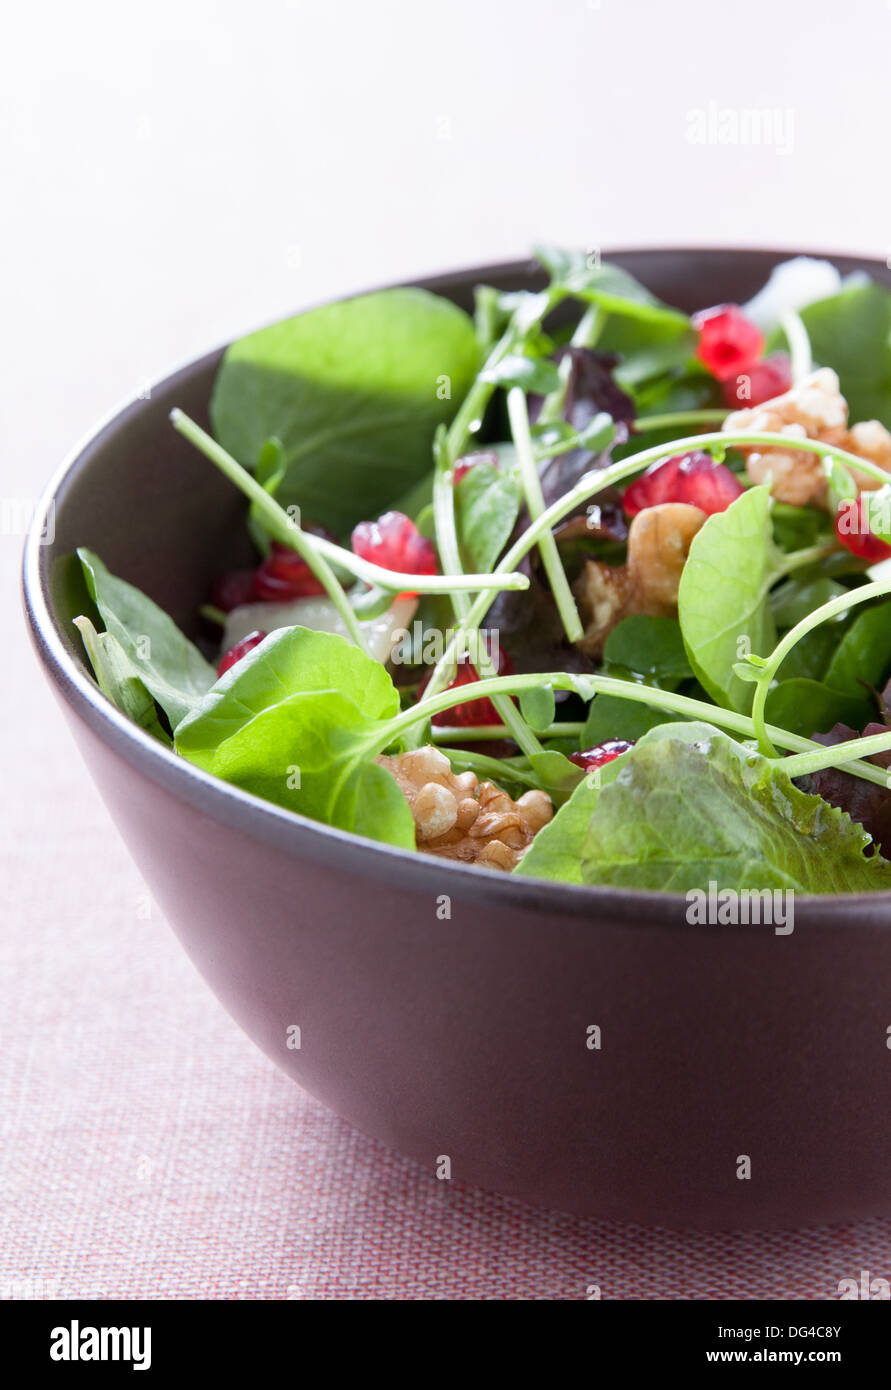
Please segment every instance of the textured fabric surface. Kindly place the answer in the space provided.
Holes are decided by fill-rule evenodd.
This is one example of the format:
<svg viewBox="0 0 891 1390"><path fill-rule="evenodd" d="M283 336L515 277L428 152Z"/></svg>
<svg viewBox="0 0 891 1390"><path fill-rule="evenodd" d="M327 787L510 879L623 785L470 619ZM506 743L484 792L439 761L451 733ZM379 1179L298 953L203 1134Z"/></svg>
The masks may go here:
<svg viewBox="0 0 891 1390"><path fill-rule="evenodd" d="M870 41L839 63L836 7L756 0L742 22L701 5L637 6L591 0L516 5L455 0L447 7L409 0L258 6L157 0L151 9L98 0L87 6L9 6L0 99L5 209L0 384L0 500L32 497L74 441L112 406L173 366L301 305L442 268L524 256L534 239L581 246L767 244L888 251L891 185L875 172L886 165L888 6L869 5ZM864 1270L891 1279L891 1221L783 1235L692 1235L605 1226L443 1183L352 1131L281 1076L225 1015L153 908L26 647L17 598L20 537L0 527L0 1294L213 1298L582 1298L595 1282L605 1298L834 1297L838 1281ZM742 143L694 144L688 128L712 100L794 118L795 151ZM842 151L849 197L822 196L828 166ZM534 37L556 13L563 47L548 57ZM796 62L765 62L765 39Z"/></svg>
<svg viewBox="0 0 891 1390"><path fill-rule="evenodd" d="M4 538L2 640L8 660L2 687L4 793L0 842L4 906L0 953L0 1297L434 1299L584 1299L593 1284L605 1299L835 1299L839 1279L891 1272L891 1221L785 1233L691 1234L617 1226L527 1207L492 1194L443 1182L358 1133L299 1090L244 1038L201 981L150 899L94 789L25 642L15 594L18 543Z"/></svg>

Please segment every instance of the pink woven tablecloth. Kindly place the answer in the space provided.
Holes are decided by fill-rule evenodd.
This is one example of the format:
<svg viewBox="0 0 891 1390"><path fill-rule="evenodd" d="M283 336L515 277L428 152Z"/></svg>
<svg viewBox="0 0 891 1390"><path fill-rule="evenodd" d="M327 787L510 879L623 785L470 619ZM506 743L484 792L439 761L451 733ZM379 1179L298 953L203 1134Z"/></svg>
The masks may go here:
<svg viewBox="0 0 891 1390"><path fill-rule="evenodd" d="M0 1297L191 1298L584 1299L589 1284L599 1284L604 1299L836 1298L839 1279L891 1272L891 1221L786 1233L689 1234L618 1226L530 1208L487 1192L432 1182L428 1173L353 1130L288 1081L239 1031L195 972L150 898L92 784L27 646L15 598L17 547L6 541L2 555L4 573L2 718L4 789L0 851L4 877L0 1019Z"/></svg>

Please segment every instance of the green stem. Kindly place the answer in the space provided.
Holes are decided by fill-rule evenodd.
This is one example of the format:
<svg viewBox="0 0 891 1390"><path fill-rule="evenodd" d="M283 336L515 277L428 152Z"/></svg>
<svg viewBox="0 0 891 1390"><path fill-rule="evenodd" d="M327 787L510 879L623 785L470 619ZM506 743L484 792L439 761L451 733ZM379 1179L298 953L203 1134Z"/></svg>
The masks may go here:
<svg viewBox="0 0 891 1390"><path fill-rule="evenodd" d="M524 334L530 332L550 306L551 299L545 293L532 303L532 315L528 313L529 299L512 317L502 336L489 353L482 369L461 405L435 455L434 490L434 521L440 554L449 569L460 575L461 565L454 511L453 466L465 449L470 435L479 429L488 403L495 389L495 383L485 380L484 374L498 364ZM542 751L538 739L511 700L497 695L493 701L496 711L526 755ZM461 633L468 618L470 606L462 591L470 586L463 583L452 591L453 606ZM436 671L442 687L448 684L462 647L453 642L450 646L448 662L440 662ZM479 674L493 678L498 674L484 643L479 643L476 657ZM479 591L490 586L477 585ZM479 592L477 602L485 595Z"/></svg>
<svg viewBox="0 0 891 1390"><path fill-rule="evenodd" d="M451 594L457 591L473 592L502 590L523 591L531 586L528 577L519 572L508 574L464 574L459 571L433 575L417 575L392 571L360 558L350 551L322 537L312 536L311 543L318 553L329 557L332 561L358 578L393 593L409 592L436 594ZM443 563L447 571L451 567Z"/></svg>
<svg viewBox="0 0 891 1390"><path fill-rule="evenodd" d="M590 445L579 433L573 433L555 440L549 444L542 443L540 440L534 444L533 455L536 463L546 462L563 454L576 450L583 449L590 452Z"/></svg>
<svg viewBox="0 0 891 1390"><path fill-rule="evenodd" d="M455 515L453 465L455 461L448 448L448 435L446 441L434 450L433 512L437 548L444 567L460 576L462 570ZM453 607L460 618L467 612L469 602L465 593L456 591L453 596Z"/></svg>
<svg viewBox="0 0 891 1390"><path fill-rule="evenodd" d="M465 450L469 436L480 428L486 408L496 388L496 383L485 379L484 374L499 364L515 345L519 335L514 314L502 335L488 354L481 369L448 428L445 444L445 451L450 468Z"/></svg>
<svg viewBox="0 0 891 1390"><path fill-rule="evenodd" d="M788 342L790 353L792 378L795 385L799 384L812 370L813 365L810 339L804 324L799 314L793 310L787 310L781 317L780 324Z"/></svg>
<svg viewBox="0 0 891 1390"><path fill-rule="evenodd" d="M792 778L819 771L827 767L843 764L891 750L891 730L880 734L851 740L827 747L823 747L812 753L803 753L783 760L783 768ZM881 769L883 785L889 788L889 771Z"/></svg>
<svg viewBox="0 0 891 1390"><path fill-rule="evenodd" d="M496 694L515 694L548 683L556 690L569 690L587 695L607 694L638 702L722 727L746 739L755 738L754 721L748 716L659 688L639 685L613 677L594 675L579 676L563 672L505 676L481 681L474 686L474 698L490 698ZM444 711L467 698L466 688L449 690L419 703L392 719L372 746L371 755L381 752L415 723ZM769 724L766 729L778 746L796 752L821 754L827 750L813 741ZM886 787L886 773L874 765L857 761L849 763L849 771L867 781Z"/></svg>
<svg viewBox="0 0 891 1390"><path fill-rule="evenodd" d="M724 420L729 412L721 409L703 409L675 412L639 417L633 421L633 433L641 433L649 430L673 427L677 425L691 425L699 423L719 423Z"/></svg>
<svg viewBox="0 0 891 1390"><path fill-rule="evenodd" d="M373 746L372 753L380 752L418 721L427 719L467 699L466 687L446 690L432 697L426 696L424 700L398 715L388 723L384 732ZM560 672L551 674L535 674L512 676L503 676L481 680L473 686L473 698L491 698L500 694L512 695L545 683L550 684L556 689L578 691L580 681L588 682L594 678L576 676ZM613 684L623 684L614 680Z"/></svg>
<svg viewBox="0 0 891 1390"><path fill-rule="evenodd" d="M522 389L515 387L508 392L507 401L509 418L528 512L533 521L537 520L546 509L538 470L535 462L525 395ZM548 529L537 544L551 588L568 640L574 643L580 641L584 631L553 534Z"/></svg>
<svg viewBox="0 0 891 1390"><path fill-rule="evenodd" d="M495 389L495 383L484 380L479 374L449 426L446 439L446 447L449 458L453 461L460 457L466 446L469 436L479 430L488 403ZM486 370L498 364L513 344L514 336L510 326L487 357L482 370Z"/></svg>
<svg viewBox="0 0 891 1390"><path fill-rule="evenodd" d="M549 507L534 521L505 554L495 572L512 571L544 534L581 504L606 488L624 481L659 459L691 449L740 445L756 446L769 444L843 458L852 466L865 468L863 461L843 451L810 439L798 439L775 433L753 432L713 432L664 442L641 451L596 473L587 474L571 489ZM426 688L423 703L441 691L448 682L449 673L455 662L455 652L464 642L467 631L479 626L492 601L486 594L480 594L474 601L462 626L456 630Z"/></svg>
<svg viewBox="0 0 891 1390"><path fill-rule="evenodd" d="M266 527L274 537L297 552L306 563L334 604L356 646L367 654L367 644L357 617L344 591L325 558L308 539L306 535L262 486L221 446L182 411L176 407L169 413L172 425L211 461L255 503Z"/></svg>
<svg viewBox="0 0 891 1390"><path fill-rule="evenodd" d="M496 383L485 379L485 374L500 363L522 338L530 333L553 305L554 297L550 291L544 291L537 295L525 295L519 308L515 311L501 337L490 351L472 386L462 402L447 431L445 449L451 467L464 451L469 437L481 427L486 408L496 388Z"/></svg>
<svg viewBox="0 0 891 1390"><path fill-rule="evenodd" d="M481 285L476 288L475 293L474 321L477 337L484 352L488 353L495 342L495 320L498 292L491 286Z"/></svg>
<svg viewBox="0 0 891 1390"><path fill-rule="evenodd" d="M891 482L891 474L880 466L842 449L819 444L819 441L807 440L800 443L806 443L810 452L816 452L825 457L831 457L843 463L849 468L855 469L878 481L886 488ZM786 439L786 443L792 442Z"/></svg>
<svg viewBox="0 0 891 1390"><path fill-rule="evenodd" d="M587 306L574 331L570 340L571 346L593 348L601 335L608 315L598 303L592 303ZM561 360L559 368L560 383L543 401L536 421L540 424L552 422L562 416L572 368L572 356L567 353Z"/></svg>
<svg viewBox="0 0 891 1390"><path fill-rule="evenodd" d="M445 567L457 575L461 575L461 560L455 517L453 467L455 459L451 454L447 435L444 442L441 437L435 450L433 497L435 532L441 559ZM519 747L527 754L541 751L541 747L534 733L511 700L503 696L496 696L493 702L497 713L510 730ZM478 673L485 677L496 677L498 672L484 643L479 643L475 655ZM466 620L470 606L470 599L459 587L452 591L452 606L459 624Z"/></svg>
<svg viewBox="0 0 891 1390"><path fill-rule="evenodd" d="M365 560L335 543L303 531L265 488L212 438L178 408L170 416L173 426L211 460L258 508L268 531L284 544L297 551L323 584L323 572L331 573L325 561L325 557L355 577L393 593L452 593L456 588L476 593L482 590L499 591L505 589L521 591L529 588L529 578L521 573L478 574L464 575L459 570L455 574L417 575L389 570ZM333 581L342 595L344 591L332 574ZM329 592L334 602L337 596Z"/></svg>
<svg viewBox="0 0 891 1390"><path fill-rule="evenodd" d="M480 741L497 741L512 737L510 731L504 724L491 724L472 726L436 726L431 729L433 743L471 742ZM553 723L540 733L541 738L553 738L557 737L580 738L585 728L584 722L573 721Z"/></svg>
<svg viewBox="0 0 891 1390"><path fill-rule="evenodd" d="M838 551L839 547L835 542L830 542L818 545L787 553L783 558L782 564L778 568L778 577L782 577L798 569L816 562L825 557Z"/></svg>
<svg viewBox="0 0 891 1390"><path fill-rule="evenodd" d="M608 317L607 313L600 304L593 302L587 306L574 331L571 338L571 346L591 349L595 346L601 335Z"/></svg>
<svg viewBox="0 0 891 1390"><path fill-rule="evenodd" d="M767 756L776 756L776 751L772 744L765 721L766 702L771 684L784 660L800 639L809 632L829 619L845 612L853 607L878 597L886 596L891 590L891 580L873 582L839 596L818 607L787 632L758 672L758 679L752 709L752 717L761 750Z"/></svg>
<svg viewBox="0 0 891 1390"><path fill-rule="evenodd" d="M471 770L500 784L505 780L514 780L530 787L537 787L539 783L538 778L529 770L505 765L505 760L484 755L472 751L443 747L439 750L447 756L453 768L457 767L463 770Z"/></svg>

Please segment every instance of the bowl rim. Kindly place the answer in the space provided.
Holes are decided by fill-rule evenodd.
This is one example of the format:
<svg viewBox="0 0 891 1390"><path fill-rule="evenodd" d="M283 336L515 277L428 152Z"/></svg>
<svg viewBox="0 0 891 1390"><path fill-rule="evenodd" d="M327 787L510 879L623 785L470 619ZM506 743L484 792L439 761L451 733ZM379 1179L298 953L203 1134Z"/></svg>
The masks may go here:
<svg viewBox="0 0 891 1390"><path fill-rule="evenodd" d="M23 602L31 639L56 691L96 736L136 770L202 814L252 836L271 847L336 867L349 857L351 869L375 879L398 882L414 892L429 892L435 900L445 888L453 895L485 905L614 923L630 922L709 933L710 926L686 923L684 894L580 884L512 874L393 846L323 824L259 798L198 768L125 718L67 651L51 602L45 544L41 542L47 522L74 480L89 468L92 454L143 405L139 397L130 395L107 410L69 451L40 494L25 540L22 564ZM603 257L727 255L763 258L765 263L804 254L833 261L854 260L888 271L879 258L851 253L743 246L690 245L602 248ZM539 263L530 258L467 267L376 288L410 287L442 294L459 285L527 273ZM838 925L840 909L891 906L891 892L796 895L796 913L806 910L808 927ZM186 361L152 382L152 390L176 388L176 381L214 363L228 343ZM342 298L374 292L357 289ZM306 312L318 305L312 303L292 312Z"/></svg>

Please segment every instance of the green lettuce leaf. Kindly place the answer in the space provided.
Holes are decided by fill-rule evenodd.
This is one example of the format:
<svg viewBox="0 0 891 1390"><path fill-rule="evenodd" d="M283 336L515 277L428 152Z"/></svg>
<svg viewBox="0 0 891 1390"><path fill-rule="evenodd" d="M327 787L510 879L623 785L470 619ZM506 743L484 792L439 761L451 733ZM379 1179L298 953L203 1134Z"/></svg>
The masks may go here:
<svg viewBox="0 0 891 1390"><path fill-rule="evenodd" d="M131 660L115 637L109 632L98 633L89 618L82 615L73 620L80 633L97 682L101 690L124 715L160 741L170 746L171 740L159 721L156 704Z"/></svg>
<svg viewBox="0 0 891 1390"><path fill-rule="evenodd" d="M735 675L734 666L749 652L766 656L776 644L776 633L767 594L778 576L778 557L770 526L770 486L764 485L748 489L723 512L710 516L694 537L681 577L678 600L680 625L690 664L699 681L717 704L742 712L750 710L754 687Z"/></svg>
<svg viewBox="0 0 891 1390"><path fill-rule="evenodd" d="M488 463L481 462L470 468L461 479L455 490L456 525L466 566L469 573L487 573L492 570L510 538L519 513L520 497L516 484L510 475Z"/></svg>
<svg viewBox="0 0 891 1390"><path fill-rule="evenodd" d="M614 780L627 758L627 753L598 769L600 777L584 776L550 822L538 832L522 859L513 871L516 875L577 883L582 883L582 853L588 828L601 788Z"/></svg>
<svg viewBox="0 0 891 1390"><path fill-rule="evenodd" d="M274 493L282 506L299 505L304 517L343 533L362 518L372 518L430 471L432 442L437 425L449 420L472 384L479 362L479 348L471 318L447 300L418 289L391 289L334 303L276 323L236 341L227 350L216 379L211 404L212 426L221 444L246 466L255 467L267 438L280 440L283 473Z"/></svg>
<svg viewBox="0 0 891 1390"><path fill-rule="evenodd" d="M399 712L399 697L385 668L341 636L296 626L273 632L257 647L223 675L175 730L176 751L197 765L210 770L217 748L262 712L294 695L322 691L341 691L371 719L386 720Z"/></svg>
<svg viewBox="0 0 891 1390"><path fill-rule="evenodd" d="M161 706L174 728L196 705L216 680L216 671L163 610L137 588L111 574L97 555L81 547L78 553L87 586L108 631L118 642L144 685Z"/></svg>
<svg viewBox="0 0 891 1390"><path fill-rule="evenodd" d="M809 894L891 890L891 864L877 854L868 855L871 839L858 823L820 798L800 792L780 766L748 750L709 724L665 724L649 732L627 756L620 774L600 792L590 818L582 852L582 881L638 889L685 892L717 883L719 889L786 889Z"/></svg>
<svg viewBox="0 0 891 1390"><path fill-rule="evenodd" d="M243 725L216 749L208 771L259 797L297 813L335 827L406 848L415 847L414 822L409 805L392 776L370 758L370 749L380 734L381 722L364 714L352 699L334 689L292 695L266 708Z"/></svg>
<svg viewBox="0 0 891 1390"><path fill-rule="evenodd" d="M176 751L196 765L253 794L312 819L384 842L411 848L415 845L414 823L409 806L392 776L375 762L373 754L388 720L399 712L399 697L385 668L338 635L294 627L275 632L221 677L197 708L175 730Z"/></svg>

